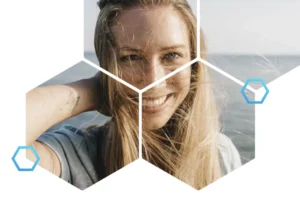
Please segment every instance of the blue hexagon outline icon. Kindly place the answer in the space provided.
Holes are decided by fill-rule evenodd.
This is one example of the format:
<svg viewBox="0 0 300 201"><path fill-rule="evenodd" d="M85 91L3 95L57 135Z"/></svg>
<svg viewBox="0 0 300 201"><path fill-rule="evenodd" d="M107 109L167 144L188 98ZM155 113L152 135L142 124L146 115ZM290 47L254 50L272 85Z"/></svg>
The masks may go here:
<svg viewBox="0 0 300 201"><path fill-rule="evenodd" d="M33 146L19 146L15 152L12 158L12 162L13 161L15 165L19 172L20 171L34 171L35 167L36 167L40 160L40 158ZM21 149L30 149L34 154L36 158L36 160L31 168L21 168L15 159L15 158Z"/></svg>
<svg viewBox="0 0 300 201"><path fill-rule="evenodd" d="M251 78L247 80L244 85L242 89L241 88L241 92L244 98L248 104L263 104L263 102L264 102L266 98L269 93L269 89L267 88L266 84L263 79L257 78ZM245 92L246 88L249 84L251 82L257 82L261 83L265 90L265 94L264 95L260 101L255 101L255 100L253 101L249 100Z"/></svg>

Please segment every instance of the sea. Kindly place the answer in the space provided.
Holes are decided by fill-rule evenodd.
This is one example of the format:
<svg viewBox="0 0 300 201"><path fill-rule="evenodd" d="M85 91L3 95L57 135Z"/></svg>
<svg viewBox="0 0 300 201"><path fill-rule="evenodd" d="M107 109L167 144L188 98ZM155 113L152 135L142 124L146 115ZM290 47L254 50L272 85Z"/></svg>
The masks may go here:
<svg viewBox="0 0 300 201"><path fill-rule="evenodd" d="M262 79L267 83L273 82L279 77L299 66L300 68L300 55L232 55L212 54L208 56L207 61L214 67L216 67L222 71L218 72L209 67L212 80L212 82L220 116L221 132L230 138L238 150L243 164L248 162L255 158L255 105L247 103L241 93L242 86L223 75L224 73L234 77L235 79L244 83L250 78L258 78ZM93 76L98 71L93 67L82 61L56 76L44 82L41 86L57 84L62 84ZM83 128L90 125L102 125L110 118L95 112L87 112L64 121L48 129L49 131L54 130L60 127L64 124L69 124L79 128ZM98 64L95 54L91 52L85 52L85 58L96 64ZM259 83L248 83L253 89L258 89L263 86ZM245 90L249 100L254 100L254 93L250 91Z"/></svg>

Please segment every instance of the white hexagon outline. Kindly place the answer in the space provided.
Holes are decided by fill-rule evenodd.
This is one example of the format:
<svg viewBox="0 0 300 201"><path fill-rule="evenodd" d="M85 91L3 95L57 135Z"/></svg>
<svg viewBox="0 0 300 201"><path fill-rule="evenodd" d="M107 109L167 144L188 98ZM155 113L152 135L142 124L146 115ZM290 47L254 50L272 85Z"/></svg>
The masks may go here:
<svg viewBox="0 0 300 201"><path fill-rule="evenodd" d="M77 62L78 63L82 61L95 68L110 77L123 84L139 94L139 156L138 160L142 159L142 132L141 128L142 122L142 106L141 108L142 100L142 94L146 91L158 84L164 81L172 76L188 67L192 64L196 62L200 62L204 64L208 67L236 83L243 87L245 83L226 72L217 67L205 60L200 57L200 26L201 28L200 19L200 0L197 0L197 13L198 17L197 24L197 54L196 58L172 72L147 86L142 89L138 89L120 78L118 76L114 75L106 70L87 59L83 55L82 59ZM246 88L247 89L255 94L259 89L255 89L248 85ZM82 4L83 8L84 10L84 4L83 6ZM94 184L95 186L98 182Z"/></svg>
<svg viewBox="0 0 300 201"><path fill-rule="evenodd" d="M245 86L245 83L214 65L203 59L200 56L201 49L200 48L200 14L200 0L197 0L197 13L198 17L197 24L197 57L188 63L180 67L174 71L163 77L150 84L142 89L139 89L135 87L118 77L118 76L114 75L103 68L87 59L83 56L83 61L97 69L108 76L123 84L133 90L139 94L139 155L138 160L143 160L142 155L142 94L146 91L157 85L162 82L176 74L189 67L194 63L196 62L200 62L204 64L211 69L226 77L227 78L255 94L259 89L255 89L249 85Z"/></svg>
<svg viewBox="0 0 300 201"><path fill-rule="evenodd" d="M201 53L200 44L200 29L201 25L200 20L201 20L200 11L200 0L197 0L197 19L198 17L197 24L197 53L196 58L184 65L180 67L174 71L163 77L150 84L142 89L139 89L128 83L117 76L109 72L103 68L96 64L85 58L84 53L83 56L82 62L83 61L110 77L123 84L133 90L139 94L139 158L137 159L142 159L142 132L141 128L142 124L141 120L142 116L141 106L142 102L142 94L146 91L162 82L188 67L192 64L196 62L200 62L229 79L238 84L244 87L245 83L241 81L233 76L208 62L200 57L200 51ZM246 88L255 94L256 90L250 86L248 85L247 84ZM84 5L83 8L84 10Z"/></svg>

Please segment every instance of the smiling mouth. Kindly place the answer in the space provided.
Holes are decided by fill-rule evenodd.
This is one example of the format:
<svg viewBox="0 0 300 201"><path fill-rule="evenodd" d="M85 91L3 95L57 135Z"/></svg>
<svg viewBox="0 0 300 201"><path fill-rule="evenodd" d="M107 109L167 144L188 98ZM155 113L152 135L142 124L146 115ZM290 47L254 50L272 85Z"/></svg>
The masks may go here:
<svg viewBox="0 0 300 201"><path fill-rule="evenodd" d="M155 98L143 98L142 102L143 112L150 113L156 113L162 111L170 102L174 95L173 93L167 95Z"/></svg>
<svg viewBox="0 0 300 201"><path fill-rule="evenodd" d="M148 107L155 107L160 105L164 103L167 98L167 96L165 96L161 97L152 99L147 98L143 98L142 103L143 106Z"/></svg>

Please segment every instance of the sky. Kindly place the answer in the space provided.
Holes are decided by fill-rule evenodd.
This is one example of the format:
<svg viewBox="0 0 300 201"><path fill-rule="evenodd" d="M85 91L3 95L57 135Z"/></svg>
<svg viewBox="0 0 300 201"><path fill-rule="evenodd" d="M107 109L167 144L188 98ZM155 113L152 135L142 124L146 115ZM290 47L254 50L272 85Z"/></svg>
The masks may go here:
<svg viewBox="0 0 300 201"><path fill-rule="evenodd" d="M200 5L200 23L205 35L205 39L210 53L223 54L248 54L281 55L300 55L300 26L298 25L300 17L300 1L298 0L234 0L201 0ZM94 28L99 10L96 4L97 0L85 0L85 51L94 51L93 42ZM188 0L195 13L197 8L196 0Z"/></svg>

